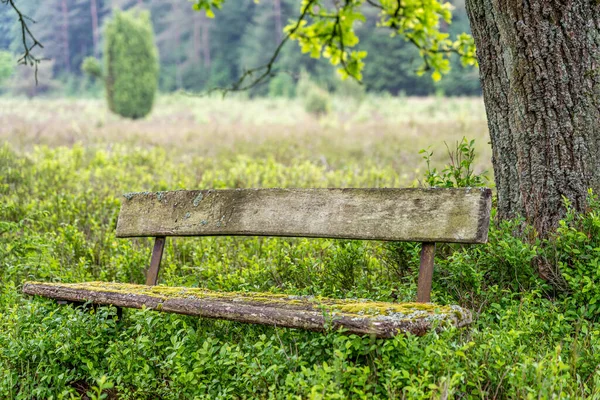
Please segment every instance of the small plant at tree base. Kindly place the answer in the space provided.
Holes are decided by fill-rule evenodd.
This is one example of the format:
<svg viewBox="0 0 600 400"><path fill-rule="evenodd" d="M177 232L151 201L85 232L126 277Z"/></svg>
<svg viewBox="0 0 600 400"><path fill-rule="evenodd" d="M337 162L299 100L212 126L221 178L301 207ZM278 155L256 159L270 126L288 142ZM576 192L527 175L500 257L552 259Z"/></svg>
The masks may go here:
<svg viewBox="0 0 600 400"><path fill-rule="evenodd" d="M103 72L99 61L92 57L86 58L82 65L82 70L90 75L104 80L108 105L110 110L124 117L135 119L144 117L151 111L158 83L158 54L154 41L152 26L148 12L138 12L134 10L130 12L115 11L114 18L106 26L105 71Z"/></svg>
<svg viewBox="0 0 600 400"><path fill-rule="evenodd" d="M555 233L545 242L546 258L555 264L557 271L553 271L565 281L552 283L560 289L566 289L567 293L566 300L572 310L585 317L596 321L600 320L600 200L590 189L588 197L588 210L583 213L578 212L566 198L564 200L567 211L565 218L561 220Z"/></svg>
<svg viewBox="0 0 600 400"><path fill-rule="evenodd" d="M473 167L475 157L474 140L468 141L464 136L461 142L457 142L454 150L451 150L445 142L450 160L450 164L446 165L442 171L438 172L436 168L431 168L431 159L433 152L428 149L424 149L420 150L419 154L423 154L423 158L427 164L427 170L425 176L425 182L432 187L443 187L447 188L456 187L484 187L489 181L486 171L476 174Z"/></svg>

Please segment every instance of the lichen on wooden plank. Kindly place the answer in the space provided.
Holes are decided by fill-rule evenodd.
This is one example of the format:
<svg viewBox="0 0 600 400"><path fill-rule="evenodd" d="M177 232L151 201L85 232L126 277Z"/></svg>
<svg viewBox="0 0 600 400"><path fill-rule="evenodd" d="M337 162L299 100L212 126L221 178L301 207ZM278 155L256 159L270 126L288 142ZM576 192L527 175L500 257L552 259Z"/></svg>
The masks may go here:
<svg viewBox="0 0 600 400"><path fill-rule="evenodd" d="M395 303L377 302L360 299L346 299L342 300L311 296L298 296L282 294L238 292L220 292L194 288L140 285L98 282L66 284L52 283L26 282L23 288L23 293L70 301L89 301L95 304L106 305L111 304L119 307L144 308L160 311L243 322L318 331L343 329L346 333L367 334L382 338L392 337L401 332L422 335L433 328L443 328L451 325L459 327L467 325L471 322L471 312L458 306L440 306L432 304L414 303Z"/></svg>
<svg viewBox="0 0 600 400"><path fill-rule="evenodd" d="M204 190L131 193L124 196L117 226L117 237L245 235L310 237L435 242L485 243L487 239L491 201L491 190L479 188L461 189L260 189Z"/></svg>

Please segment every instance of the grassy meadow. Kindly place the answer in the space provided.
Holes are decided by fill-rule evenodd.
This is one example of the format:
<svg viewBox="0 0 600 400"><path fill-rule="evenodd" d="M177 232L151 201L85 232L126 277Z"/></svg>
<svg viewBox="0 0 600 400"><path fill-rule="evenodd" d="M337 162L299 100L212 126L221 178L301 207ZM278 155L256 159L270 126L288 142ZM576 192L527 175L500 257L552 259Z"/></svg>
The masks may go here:
<svg viewBox="0 0 600 400"><path fill-rule="evenodd" d="M0 99L0 139L10 144L13 149L28 152L36 146L58 147L80 145L86 148L103 149L121 145L130 149L163 149L172 162L178 163L209 159L218 164L242 157L271 160L286 165L296 162L308 162L335 171L353 166L391 168L407 179L402 185L409 185L422 174L423 164L417 151L433 145L436 158L440 163L446 160L444 141L451 145L465 136L477 141L479 168L491 170L491 154L483 104L480 98L412 98L372 97L359 102L353 99L334 98L332 113L318 118L306 112L300 101L261 98L249 100L242 97L192 97L180 95L160 98L151 115L143 120L127 120L109 113L102 100L18 100Z"/></svg>
<svg viewBox="0 0 600 400"><path fill-rule="evenodd" d="M586 280L582 271L600 259L600 213L583 218L570 214L552 246L540 246L520 220L492 224L489 244L477 246L438 246L432 296L435 303L467 306L475 315L471 328L431 333L423 337L401 336L388 340L334 333L323 334L127 309L120 320L111 306L91 311L24 296L19 292L25 280L76 282L91 280L143 283L152 245L151 239L116 239L114 233L122 193L133 191L257 187L404 187L424 184L428 168L419 150L432 146L431 168L442 171L449 159L444 141L451 147L464 137L475 140L475 172L491 171L491 154L482 99L368 97L363 101L335 98L332 112L318 118L305 112L302 104L293 100L172 96L160 98L149 118L130 122L110 114L101 100L0 98L0 280L0 399L247 399L467 399L509 399L600 398L600 327L595 303L600 285L600 271ZM363 298L386 301L410 301L415 298L419 248L416 244L313 239L219 237L168 239L159 283L212 289ZM534 263L542 257L554 258L565 272L567 289L562 292L536 277ZM577 285L587 288L582 296L571 295Z"/></svg>

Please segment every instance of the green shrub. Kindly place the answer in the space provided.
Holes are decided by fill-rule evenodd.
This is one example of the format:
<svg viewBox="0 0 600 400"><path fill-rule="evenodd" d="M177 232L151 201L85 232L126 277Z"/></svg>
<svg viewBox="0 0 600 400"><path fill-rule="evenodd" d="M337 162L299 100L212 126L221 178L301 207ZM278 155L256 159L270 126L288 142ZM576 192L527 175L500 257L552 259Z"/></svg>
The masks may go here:
<svg viewBox="0 0 600 400"><path fill-rule="evenodd" d="M303 99L304 107L307 112L316 116L320 116L328 114L331 108L331 101L329 93L327 91L316 86L310 88L305 98Z"/></svg>
<svg viewBox="0 0 600 400"><path fill-rule="evenodd" d="M104 77L101 64L95 57L86 57L83 61L81 67L81 71L95 78L102 78Z"/></svg>
<svg viewBox="0 0 600 400"><path fill-rule="evenodd" d="M444 187L448 188L455 187L482 187L491 182L487 176L487 171L477 173L473 170L475 155L474 140L468 141L464 136L461 141L456 143L455 148L451 150L446 143L449 158L449 162L440 173L436 168L431 168L431 159L433 152L428 149L423 149L418 153L423 154L423 158L426 162L427 166L425 177L425 182L431 187Z"/></svg>
<svg viewBox="0 0 600 400"><path fill-rule="evenodd" d="M366 90L364 85L359 83L355 80L351 78L346 78L348 79L338 81L335 89L335 93L345 99L352 99L355 103L359 104L365 99L366 95Z"/></svg>
<svg viewBox="0 0 600 400"><path fill-rule="evenodd" d="M471 309L476 309L487 303L497 302L508 293L520 294L535 291L546 293L552 292L550 285L539 277L534 264L541 251L539 240L529 240L534 230L520 219L508 220L496 222L493 214L489 234L488 243L481 245L440 245L436 260L437 276L434 285L436 296L436 302L456 302Z"/></svg>
<svg viewBox="0 0 600 400"><path fill-rule="evenodd" d="M114 18L106 25L105 42L105 78L107 99L110 110L124 117L135 119L144 117L151 111L158 83L158 59L157 50L154 44L153 32L149 13L134 10L129 12L115 11ZM88 61L88 65L94 72L98 72L97 68Z"/></svg>
<svg viewBox="0 0 600 400"><path fill-rule="evenodd" d="M280 74L273 78L269 82L269 97L278 97L293 98L295 95L295 86L293 78L288 74Z"/></svg>
<svg viewBox="0 0 600 400"><path fill-rule="evenodd" d="M584 213L578 213L565 198L567 210L565 218L559 222L559 226L555 234L546 241L544 259L550 269L550 277L559 289L566 289L565 299L574 311L596 321L600 320L600 199L590 191L588 198L588 211Z"/></svg>
<svg viewBox="0 0 600 400"><path fill-rule="evenodd" d="M301 98L303 98L307 96L310 89L316 85L311 79L310 74L305 70L301 70L298 81L296 85L296 95Z"/></svg>

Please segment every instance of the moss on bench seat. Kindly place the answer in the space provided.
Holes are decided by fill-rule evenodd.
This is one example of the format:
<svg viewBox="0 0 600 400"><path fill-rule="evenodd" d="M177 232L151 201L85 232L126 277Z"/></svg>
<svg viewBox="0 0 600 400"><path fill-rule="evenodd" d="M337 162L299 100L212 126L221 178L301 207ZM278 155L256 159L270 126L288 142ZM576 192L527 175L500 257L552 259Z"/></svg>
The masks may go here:
<svg viewBox="0 0 600 400"><path fill-rule="evenodd" d="M141 285L99 282L75 283L68 284L54 283L26 282L23 288L23 293L70 301L88 301L97 304L136 308L144 307L159 311L176 313L244 322L305 329L315 331L343 328L346 333L369 334L379 337L391 337L401 332L409 332L416 335L422 335L433 328L441 328L453 325L459 327L467 325L471 322L471 312L458 306L440 306L429 303L394 303L378 302L361 299L345 299L341 300L312 296L301 296L281 294L244 292L219 292L196 288Z"/></svg>

